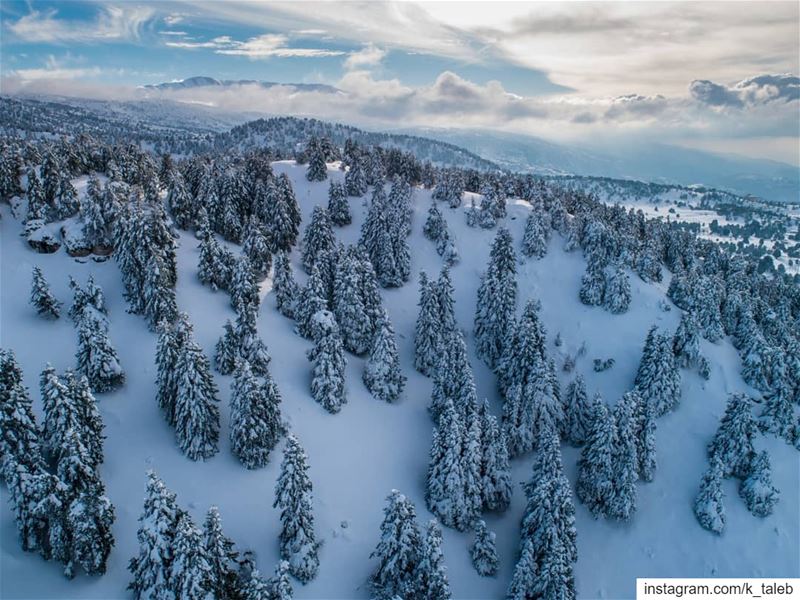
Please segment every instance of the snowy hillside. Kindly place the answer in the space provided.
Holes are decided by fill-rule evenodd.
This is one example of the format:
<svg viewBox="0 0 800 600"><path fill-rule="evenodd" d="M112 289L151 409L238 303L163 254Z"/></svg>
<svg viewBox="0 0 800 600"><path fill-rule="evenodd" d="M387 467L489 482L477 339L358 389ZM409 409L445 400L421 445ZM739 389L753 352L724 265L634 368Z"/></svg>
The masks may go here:
<svg viewBox="0 0 800 600"><path fill-rule="evenodd" d="M231 377L213 373L219 389L221 420L220 452L208 461L192 462L182 455L156 403L156 340L140 316L128 314L117 262L69 257L63 248L54 254L38 254L27 245L21 222L2 203L0 225L2 284L0 288L0 346L15 350L40 423L39 375L49 361L59 373L75 366L76 330L66 316L52 323L38 317L28 301L32 266L39 266L66 308L71 303L70 274L82 285L91 274L106 293L111 338L128 379L118 391L96 395L105 426L105 461L99 469L116 512L115 543L105 576L65 579L58 564L20 550L14 516L4 498L0 536L0 598L128 598L128 561L138 553L137 520L142 510L147 470L154 469L198 524L211 504L219 507L225 531L241 550L252 550L262 573L271 573L278 560L279 511L272 506L285 437L264 469L246 470L231 454L228 438ZM305 586L294 580L295 598L369 598L367 580L376 563L369 557L377 543L387 495L396 488L414 502L421 525L433 517L426 508L425 490L433 423L428 412L432 382L414 369L414 336L421 270L435 277L443 263L422 230L431 202L431 191L417 186L413 193L410 281L398 288L380 290L396 333L402 370L409 380L399 402L391 405L373 398L361 382L365 359L347 354L346 383L347 403L337 415L328 414L310 395L311 366L305 355L313 344L294 332L295 323L276 310L271 276L261 283L258 331L273 358L269 368L282 396L281 413L308 453L317 539L322 540L319 574ZM699 527L692 504L707 464L706 444L713 438L731 392L758 394L742 380L740 356L727 337L717 345L701 340L702 351L711 366L709 380L683 368L680 406L657 422L657 472L652 483L638 483L638 509L627 524L595 518L575 499L578 557L575 573L579 598L633 598L636 577L783 577L800 575L799 451L771 435L757 436L756 447L770 452L774 484L782 492L773 514L763 519L749 514L732 478L724 481L727 527L720 537ZM529 299L540 299L548 353L556 362L562 391L578 372L585 377L590 396L597 391L611 404L632 388L648 330L653 324L672 335L682 312L665 297L671 274L655 285L631 275L631 310L619 315L582 304L578 296L586 261L580 251L566 252L564 237L555 233L542 260L527 259L519 251L530 203L512 198L505 220L517 250L518 316ZM512 459L513 499L507 512L484 515L489 529L497 533L498 576L481 578L471 565L469 550L474 535L444 528L444 558L454 599L503 599L519 554L520 523L527 503L520 483L531 479L533 455ZM465 193L461 208L440 207L461 260L452 269L457 322L465 334L480 399L488 398L498 419L502 411L495 374L475 355L473 325L478 287L497 231L467 227L465 212L478 194ZM181 230L178 249L177 305L189 314L196 339L210 358L226 320L236 318L227 293L213 292L197 280L198 242L192 233ZM314 206L327 206L329 181L308 183L305 167L287 161L273 163L274 173L289 176L307 226ZM354 222L333 229L339 242L357 243L369 193L362 198L348 198ZM565 472L574 487L580 450L562 444ZM585 345L572 374L560 370L567 355L573 356ZM614 366L600 373L593 370L593 359L614 358ZM300 284L305 282L297 247L290 254ZM345 174L329 164L328 180L341 181Z"/></svg>

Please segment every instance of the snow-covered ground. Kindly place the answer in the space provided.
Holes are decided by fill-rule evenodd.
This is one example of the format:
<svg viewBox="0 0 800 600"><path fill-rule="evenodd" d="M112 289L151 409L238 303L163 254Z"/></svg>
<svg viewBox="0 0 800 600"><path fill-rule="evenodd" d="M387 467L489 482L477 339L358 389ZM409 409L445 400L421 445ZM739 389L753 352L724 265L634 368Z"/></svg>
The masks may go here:
<svg viewBox="0 0 800 600"><path fill-rule="evenodd" d="M47 361L60 371L73 366L77 334L66 316L55 322L40 320L28 303L32 265L40 265L57 296L69 306L68 274L83 283L91 273L104 289L109 308L110 333L128 377L123 389L97 396L106 427L106 459L100 470L117 513L115 541L106 576L66 581L59 565L20 551L14 522L4 497L0 514L0 598L129 598L127 562L138 550L136 535L147 470L154 468L199 523L210 504L219 506L225 530L241 550L253 549L260 569L270 573L278 559L279 513L272 506L282 443L266 468L249 472L230 454L227 437L230 377L215 376L221 392L222 433L220 453L205 463L193 463L182 455L155 402L155 335L148 331L142 318L127 313L116 263L70 258L64 251L42 256L29 249L7 206L1 206L0 346L15 349L40 418L38 378ZM309 396L310 366L304 354L311 344L293 333L293 323L276 312L269 279L263 283L258 328L272 355L271 370L283 396L282 412L308 453L318 537L324 541L318 578L304 587L295 581L295 598L368 598L366 580L374 565L368 556L377 543L385 498L394 487L415 501L420 522L431 519L423 499L433 423L426 411L432 383L413 369L413 334L417 311L419 271L437 274L442 261L421 231L430 202L430 192L417 189L412 239L412 280L402 288L383 291L384 302L397 332L402 366L409 380L401 402L389 406L371 397L360 380L364 360L348 355L347 404L338 415L329 415ZM716 346L703 341L703 350L712 366L709 382L684 370L681 407L658 422L658 469L654 483L638 485L638 511L627 525L593 519L584 506L576 502L579 559L576 569L579 598L634 598L636 577L771 577L800 576L799 514L800 453L774 438L758 438L757 447L769 450L781 498L773 515L763 520L748 513L732 479L724 482L728 523L721 538L701 529L692 513L692 503L706 464L705 446L714 433L730 392L751 391L741 379L739 356L727 340ZM616 315L580 304L578 291L585 264L580 252L563 253L563 240L555 234L545 259L519 263L520 312L528 298L540 298L550 351L559 365L585 341L588 352L576 362L591 395L597 389L612 403L632 386L645 335L653 323L674 332L681 311L660 308L669 278L656 287L631 276L633 300L628 314ZM485 518L496 534L501 567L496 578L480 578L472 568L468 551L472 536L445 529L444 552L454 599L503 598L515 561L525 500L520 484L531 476L532 455L513 460L514 497L509 511ZM489 397L495 414L501 414L493 375L473 354L472 322L479 281L495 232L467 228L463 212L441 207L463 260L452 269L458 324L465 330L480 397ZM202 287L196 278L197 240L184 233L180 241L177 302L194 324L196 338L210 357L226 318L234 318L227 294ZM276 162L274 170L290 175L306 222L315 204L327 204L327 182L308 184L302 167ZM350 199L355 222L335 231L342 242L355 243L365 213L361 199ZM528 206L512 202L506 223L519 245ZM574 484L578 451L563 447L567 476ZM600 374L592 370L593 358L615 358L616 366ZM300 280L299 252L291 255ZM552 342L559 331L564 343L557 349ZM575 375L562 373L562 386ZM342 173L331 169L330 176L340 180Z"/></svg>

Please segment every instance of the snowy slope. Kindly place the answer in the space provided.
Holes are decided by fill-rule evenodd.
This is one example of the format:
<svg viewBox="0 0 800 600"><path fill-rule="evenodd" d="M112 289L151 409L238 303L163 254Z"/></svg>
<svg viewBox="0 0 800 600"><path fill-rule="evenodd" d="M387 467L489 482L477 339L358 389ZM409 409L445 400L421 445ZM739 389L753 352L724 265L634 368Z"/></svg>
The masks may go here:
<svg viewBox="0 0 800 600"><path fill-rule="evenodd" d="M113 261L98 264L90 259L72 259L63 252L40 256L28 248L7 206L1 206L0 346L15 349L40 418L37 377L48 360L60 371L73 366L77 334L66 316L54 323L39 319L27 302L32 265L39 264L57 296L69 306L68 274L83 282L91 272L104 290L109 307L110 335L129 378L122 390L97 396L106 427L106 459L100 470L118 514L114 529L116 542L105 577L65 580L58 565L20 551L12 516L3 498L0 527L0 598L129 598L127 562L137 551L136 530L143 499L146 469L154 468L199 523L210 504L219 505L225 529L241 549L253 549L262 572L271 572L278 558L279 512L271 507L283 443L263 470L247 471L230 455L227 438L230 377L215 376L221 392L222 434L219 454L206 463L194 463L182 456L155 402L155 337L140 317L126 314L119 272ZM295 582L296 598L367 598L366 580L374 565L368 557L377 542L385 497L395 487L414 500L421 524L430 518L423 497L433 422L426 412L432 383L413 369L413 333L417 310L419 270L436 275L442 262L421 232L431 192L417 189L411 246L413 280L400 289L383 291L384 302L397 332L403 370L410 380L400 403L391 406L373 399L360 381L364 360L348 355L347 380L348 403L337 416L326 413L309 395L310 364L304 356L311 343L292 333L293 323L276 311L268 280L263 283L258 328L272 355L271 370L283 396L282 412L308 453L318 537L324 541L318 578L305 587ZM797 451L773 438L760 438L757 446L769 449L781 498L772 517L758 519L747 512L732 481L726 481L728 525L721 538L700 529L692 512L692 502L706 464L705 446L715 431L729 392L749 390L740 377L739 357L728 341L717 346L701 342L712 367L710 382L684 371L681 407L658 422L658 470L654 483L639 485L639 509L629 525L594 520L582 504L576 504L579 556L576 573L580 598L633 598L636 576L800 576L798 497L800 462ZM588 350L576 366L585 376L590 394L597 390L612 402L632 386L646 331L654 322L674 332L680 310L665 312L659 307L669 280L656 287L631 276L633 298L630 312L618 316L579 303L578 290L585 263L580 253L563 253L563 240L555 234L546 258L519 264L520 312L527 298L540 298L550 351L560 366L559 352L574 352L585 340ZM514 498L507 513L487 516L488 526L496 531L501 570L496 578L481 578L473 571L468 552L472 536L445 529L444 552L454 598L503 598L516 557L524 499L519 483L530 477L532 456L513 461ZM463 212L441 207L463 260L452 270L458 323L467 333L479 394L492 400L495 415L501 413L493 376L474 356L471 329L479 276L486 263L495 232L466 228ZM179 248L178 305L190 314L197 340L210 357L226 318L235 316L225 293L214 293L196 281L197 241L184 233ZM275 172L290 175L306 222L314 205L327 203L327 182L307 184L303 169L291 163L275 163ZM355 243L364 212L361 199L350 199L355 222L335 231L342 242ZM510 205L507 223L517 243L521 240L527 205ZM568 478L575 483L577 451L563 447ZM614 357L617 365L603 373L592 372L591 359ZM565 342L560 349L552 344L558 331ZM291 255L300 279L299 252ZM342 178L342 172L330 170L330 177Z"/></svg>

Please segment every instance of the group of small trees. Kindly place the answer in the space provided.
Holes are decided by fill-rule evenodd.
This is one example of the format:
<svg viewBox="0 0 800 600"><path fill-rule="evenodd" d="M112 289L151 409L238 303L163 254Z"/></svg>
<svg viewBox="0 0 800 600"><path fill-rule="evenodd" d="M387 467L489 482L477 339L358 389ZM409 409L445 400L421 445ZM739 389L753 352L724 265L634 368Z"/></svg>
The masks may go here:
<svg viewBox="0 0 800 600"><path fill-rule="evenodd" d="M451 266L457 263L460 259L457 249L454 244L447 226L447 223L434 201L429 210L427 219L423 228L423 232L426 237L435 243L436 251L443 259L446 265Z"/></svg>
<svg viewBox="0 0 800 600"><path fill-rule="evenodd" d="M441 531L435 519L429 522L423 535L418 526L414 504L396 489L387 498L388 504L385 508L379 543L371 556L377 559L377 564L370 578L370 583L374 597L383 600L392 600L399 598L406 600L422 599L427 600L449 600L451 596L447 574L443 559Z"/></svg>
<svg viewBox="0 0 800 600"><path fill-rule="evenodd" d="M384 287L400 287L410 278L410 253L407 238L410 234L410 224L412 212L410 203L412 192L411 186L402 179L396 179L392 184L390 193L386 195L382 181L375 185L365 220L362 224L359 245L364 248L367 256L372 264L379 283Z"/></svg>
<svg viewBox="0 0 800 600"><path fill-rule="evenodd" d="M114 508L107 496L98 469L103 460L103 424L87 379L68 371L60 378L49 364L42 374L40 388L44 409L44 424L37 428L28 393L22 382L22 373L12 352L3 350L0 354L0 455L2 459L2 475L8 486L8 494L23 550L40 553L46 560L54 559L63 564L65 575L71 579L79 568L90 575L105 573L108 556L115 542L111 530L115 517Z"/></svg>
<svg viewBox="0 0 800 600"><path fill-rule="evenodd" d="M174 324L162 323L156 353L157 381L157 399L166 420L175 430L177 442L182 452L192 460L207 459L217 453L219 434L219 410L217 406L217 388L210 370L210 363L200 347L193 338L193 330L186 314L181 312Z"/></svg>
<svg viewBox="0 0 800 600"><path fill-rule="evenodd" d="M722 478L735 477L740 479L739 492L750 512L757 516L764 517L771 514L780 492L772 486L769 456L766 452L757 453L754 447L754 441L758 431L758 425L752 414L752 401L747 395L739 393L731 396L715 436L708 446L709 467L703 478L694 506L695 515L702 527L720 535L724 530L726 519Z"/></svg>
<svg viewBox="0 0 800 600"><path fill-rule="evenodd" d="M156 598L185 598L191 600L202 600L213 597L222 600L292 600L292 589L288 574L288 565L283 561L277 566L274 578L266 582L247 560L241 560L233 542L224 534L219 511L214 505L209 509L202 528L196 525L188 512L178 506L176 497L151 470L148 477L144 506L137 535L139 543L139 553L131 559L129 564L132 580L128 587L137 600Z"/></svg>

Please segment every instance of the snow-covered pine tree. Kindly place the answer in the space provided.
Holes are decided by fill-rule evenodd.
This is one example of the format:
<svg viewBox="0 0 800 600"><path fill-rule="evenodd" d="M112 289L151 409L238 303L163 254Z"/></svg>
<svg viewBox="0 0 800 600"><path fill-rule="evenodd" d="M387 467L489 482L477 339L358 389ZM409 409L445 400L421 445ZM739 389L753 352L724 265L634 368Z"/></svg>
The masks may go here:
<svg viewBox="0 0 800 600"><path fill-rule="evenodd" d="M404 388L406 379L401 370L394 329L385 311L383 317L380 321L363 374L363 380L370 393L378 399L391 403L397 400Z"/></svg>
<svg viewBox="0 0 800 600"><path fill-rule="evenodd" d="M587 267L581 281L581 287L579 293L580 300L585 304L591 306L603 305L606 292L606 282L604 265L602 259L595 257L591 254L587 256Z"/></svg>
<svg viewBox="0 0 800 600"><path fill-rule="evenodd" d="M424 537L422 537L420 555L416 570L416 589L413 597L422 600L450 600L451 596L447 574L447 568L444 564L444 560L442 548L442 532L437 521L433 519L427 523Z"/></svg>
<svg viewBox="0 0 800 600"><path fill-rule="evenodd" d="M192 327L188 320L186 313L180 313L174 325L162 323L159 332L156 352L157 382L157 401L167 421L171 426L175 426L175 403L177 396L178 377L176 371L177 364L185 343L192 331Z"/></svg>
<svg viewBox="0 0 800 600"><path fill-rule="evenodd" d="M455 303L454 299L455 293L450 274L450 268L446 264L441 270L434 289L438 300L440 328L442 339L452 334L457 328L455 313Z"/></svg>
<svg viewBox="0 0 800 600"><path fill-rule="evenodd" d="M308 167L306 173L306 179L310 182L324 181L327 177L327 168L324 151L317 138L313 138L309 141L307 150L308 156Z"/></svg>
<svg viewBox="0 0 800 600"><path fill-rule="evenodd" d="M421 557L422 543L414 506L403 494L393 489L387 498L388 504L384 509L384 517L381 527L381 537L377 546L370 556L377 558L378 564L370 577L372 592L378 600L391 600L397 597L404 598L415 598L417 587L417 572Z"/></svg>
<svg viewBox="0 0 800 600"><path fill-rule="evenodd" d="M312 510L312 485L308 475L307 456L294 435L290 434L287 439L280 471L275 490L276 497L273 506L281 509L281 520L280 549L281 557L289 563L289 571L304 584L316 576L319 565L318 551L320 543L316 541L314 530L314 516Z"/></svg>
<svg viewBox="0 0 800 600"><path fill-rule="evenodd" d="M174 541L174 557L170 567L170 590L174 597L187 600L209 600L214 597L214 584L212 567L209 560L200 529L193 523L188 513L182 512L178 519Z"/></svg>
<svg viewBox="0 0 800 600"><path fill-rule="evenodd" d="M42 464L42 459L38 431L30 397L28 391L22 383L22 372L17 363L13 351L0 349L0 433L0 478L12 462L21 465L29 471L36 471Z"/></svg>
<svg viewBox="0 0 800 600"><path fill-rule="evenodd" d="M145 300L144 313L151 331L156 331L159 323L163 321L170 322L174 321L178 312L174 288L169 283L167 267L160 256L156 254L147 262L144 284L144 294Z"/></svg>
<svg viewBox="0 0 800 600"><path fill-rule="evenodd" d="M366 193L368 187L362 162L363 160L360 155L353 155L350 160L348 169L345 175L345 186L348 196L360 197Z"/></svg>
<svg viewBox="0 0 800 600"><path fill-rule="evenodd" d="M60 312L62 304L53 294L48 283L45 279L40 267L34 266L32 274L32 285L30 299L31 303L39 315L44 317L56 319L60 316Z"/></svg>
<svg viewBox="0 0 800 600"><path fill-rule="evenodd" d="M221 246L212 232L203 230L201 236L198 269L198 277L201 283L209 285L213 290L222 289L228 289L232 274L231 264L228 263L229 254Z"/></svg>
<svg viewBox="0 0 800 600"><path fill-rule="evenodd" d="M319 403L330 413L338 413L346 402L344 380L346 361L339 329L333 314L325 309L316 313L313 318L314 347L308 351L308 359L313 363L311 389L313 398Z"/></svg>
<svg viewBox="0 0 800 600"><path fill-rule="evenodd" d="M310 338L313 336L313 319L317 312L328 309L327 297L321 271L318 265L315 265L307 281L305 286L300 293L298 301L294 308L294 317L297 323L297 330L303 337Z"/></svg>
<svg viewBox="0 0 800 600"><path fill-rule="evenodd" d="M275 258L274 265L273 290L275 294L276 306L280 313L287 317L292 318L295 316L294 309L299 298L300 292L298 285L295 280L288 254L284 251L279 251Z"/></svg>
<svg viewBox="0 0 800 600"><path fill-rule="evenodd" d="M265 377L265 382L261 383L254 377L247 361L239 360L232 386L231 407L230 443L233 454L248 468L253 469L265 466L269 459L269 454L276 444L281 433L280 398L277 387L269 374Z"/></svg>
<svg viewBox="0 0 800 600"><path fill-rule="evenodd" d="M426 272L421 272L420 277L420 299L418 305L420 307L415 329L415 356L414 365L417 370L427 376L433 376L438 361L441 342L441 327L439 301L437 296L435 283L429 282Z"/></svg>
<svg viewBox="0 0 800 600"><path fill-rule="evenodd" d="M128 568L132 575L132 580L128 587L136 600L171 600L175 599L170 574L173 561L178 520L181 512L177 506L175 494L169 490L153 471L149 471L143 511L139 519L140 525L137 534L139 545L139 554L131 559Z"/></svg>
<svg viewBox="0 0 800 600"><path fill-rule="evenodd" d="M472 521L473 515L465 497L465 472L461 454L466 433L451 400L446 398L434 432L430 456L430 463L428 471L426 500L429 510L437 516L444 525L463 531L467 529Z"/></svg>
<svg viewBox="0 0 800 600"><path fill-rule="evenodd" d="M592 406L589 401L586 389L585 381L582 375L578 374L574 380L567 387L565 402L566 438L573 446L578 447L582 446L585 442L588 434L591 418L591 414Z"/></svg>
<svg viewBox="0 0 800 600"><path fill-rule="evenodd" d="M544 221L542 212L534 208L529 214L527 218L522 243L521 251L524 256L539 259L544 257L547 251L549 229L546 225Z"/></svg>
<svg viewBox="0 0 800 600"><path fill-rule="evenodd" d="M230 375L234 371L239 350L240 341L229 318L223 327L224 331L215 346L214 364L218 372L223 375Z"/></svg>
<svg viewBox="0 0 800 600"><path fill-rule="evenodd" d="M293 590L290 578L290 566L287 561L282 560L276 566L274 575L268 583L269 593L269 600L293 600ZM251 600L249 597L245 600Z"/></svg>
<svg viewBox="0 0 800 600"><path fill-rule="evenodd" d="M751 465L755 455L753 442L758 432L757 425L752 414L752 401L748 396L742 393L733 393L729 398L726 409L714 438L708 445L708 453L711 458L715 456L720 459L723 477L733 476L744 479L749 474Z"/></svg>
<svg viewBox="0 0 800 600"><path fill-rule="evenodd" d="M700 352L700 335L699 326L692 310L682 313L680 322L672 342L673 350L678 366L685 368L697 368L702 376L707 379L709 375L707 362Z"/></svg>
<svg viewBox="0 0 800 600"><path fill-rule="evenodd" d="M362 355L370 350L374 337L371 319L362 300L360 280L356 259L352 252L345 252L337 263L334 281L333 310L340 329L344 346L347 350L357 355Z"/></svg>
<svg viewBox="0 0 800 600"><path fill-rule="evenodd" d="M103 434L104 426L96 401L91 392L88 380L84 377L76 377L72 371L66 371L63 380L67 388L71 401L72 408L75 412L81 439L91 459L92 466L96 467L104 461L103 442L105 438Z"/></svg>
<svg viewBox="0 0 800 600"><path fill-rule="evenodd" d="M524 600L530 598L549 598L574 599L576 595L573 569L577 559L575 512L569 483L564 474L558 433L546 427L540 442L538 455L534 466L532 479L525 486L527 505L521 526L520 557L516 565L506 597L515 600Z"/></svg>
<svg viewBox="0 0 800 600"><path fill-rule="evenodd" d="M739 492L749 510L754 516L765 517L771 515L779 497L779 492L772 484L770 459L768 453L763 451L755 455L750 467L750 471L746 478L740 482Z"/></svg>
<svg viewBox="0 0 800 600"><path fill-rule="evenodd" d="M724 504L724 493L722 488L723 468L722 462L718 456L714 455L710 457L709 467L703 477L698 494L694 503L694 514L702 527L716 534L721 534L724 530L726 519L726 514Z"/></svg>
<svg viewBox="0 0 800 600"><path fill-rule="evenodd" d="M494 511L504 511L510 503L512 489L507 442L504 433L500 428L495 417L489 413L488 402L484 401L481 412L483 421L481 442L482 452L482 461L481 470L482 480L481 489L484 509Z"/></svg>
<svg viewBox="0 0 800 600"><path fill-rule="evenodd" d="M114 545L112 528L115 518L115 510L108 497L99 489L92 487L82 489L70 504L67 521L72 540L73 561L79 565L88 575L102 574L106 572L107 559Z"/></svg>
<svg viewBox="0 0 800 600"><path fill-rule="evenodd" d="M203 539L205 551L210 568L210 572L214 598L237 598L237 583L238 554L234 549L234 544L223 532L220 512L216 506L211 506L207 513L203 529Z"/></svg>
<svg viewBox="0 0 800 600"><path fill-rule="evenodd" d="M81 375L85 375L93 392L108 392L122 385L125 381L125 373L120 365L117 353L108 338L108 324L104 317L92 309L85 309L78 328L78 350L75 357L78 365L77 370Z"/></svg>
<svg viewBox="0 0 800 600"><path fill-rule="evenodd" d="M625 393L615 406L613 412L616 433L613 451L614 479L614 494L608 513L610 517L621 520L629 520L636 511L636 483L639 475L638 434L638 422L641 400L638 394L634 391Z"/></svg>
<svg viewBox="0 0 800 600"><path fill-rule="evenodd" d="M661 416L675 409L679 402L681 393L680 374L675 361L671 337L660 334L654 325L649 331L646 339L642 357L635 380L635 385L644 402L650 403L653 407L656 416Z"/></svg>
<svg viewBox="0 0 800 600"><path fill-rule="evenodd" d="M763 430L781 437L789 443L793 443L795 434L798 427L795 421L795 413L792 401L790 385L786 383L777 391L766 393L764 400L764 407L759 417L759 423Z"/></svg>
<svg viewBox="0 0 800 600"><path fill-rule="evenodd" d="M251 267L256 276L256 280L262 280L266 278L270 271L272 264L271 242L267 230L257 220L253 219L250 224L243 243L242 252L249 259Z"/></svg>
<svg viewBox="0 0 800 600"><path fill-rule="evenodd" d="M614 421L604 401L596 395L592 407L592 418L586 442L582 449L578 465L578 480L576 484L576 495L587 507L595 518L601 515L608 515L614 500L614 453L615 427Z"/></svg>
<svg viewBox="0 0 800 600"><path fill-rule="evenodd" d="M343 184L335 181L331 181L328 192L328 210L332 224L338 226L343 226L348 225L352 222L352 218L345 188Z"/></svg>
<svg viewBox="0 0 800 600"><path fill-rule="evenodd" d="M619 314L627 312L631 301L631 291L629 278L627 273L621 264L618 264L614 267L609 267L606 271L606 277L605 292L603 298L604 307L610 312L614 314Z"/></svg>
<svg viewBox="0 0 800 600"><path fill-rule="evenodd" d="M470 551L473 565L479 575L484 576L496 576L498 565L498 560L495 542L496 536L494 532L489 531L484 520L478 520L475 529L475 538Z"/></svg>
<svg viewBox="0 0 800 600"><path fill-rule="evenodd" d="M231 306L238 311L244 310L245 306L258 308L260 300L259 295L259 288L256 275L246 254L242 254L235 263L230 286Z"/></svg>
<svg viewBox="0 0 800 600"><path fill-rule="evenodd" d="M241 600L273 600L272 593L272 587L270 583L263 578L257 569L253 569L241 587L241 591L240 596ZM280 562L285 564L285 561Z"/></svg>
<svg viewBox="0 0 800 600"><path fill-rule="evenodd" d="M477 355L493 368L502 356L513 329L517 298L516 268L512 237L507 228L501 228L494 241L487 270L482 277L479 289L474 328Z"/></svg>
<svg viewBox="0 0 800 600"><path fill-rule="evenodd" d="M208 459L218 452L219 424L219 410L217 406L217 389L210 371L210 364L199 345L189 336L181 349L176 366L176 395L174 407L176 438L181 451L191 460Z"/></svg>
<svg viewBox="0 0 800 600"><path fill-rule="evenodd" d="M423 233L428 240L436 241L440 239L446 229L446 224L440 211L435 201L433 201L429 209L427 219L423 227Z"/></svg>
<svg viewBox="0 0 800 600"><path fill-rule="evenodd" d="M302 244L301 264L307 273L311 273L314 266L321 256L324 253L333 251L336 243L328 210L320 206L315 206L312 212L311 220L304 233Z"/></svg>
<svg viewBox="0 0 800 600"><path fill-rule="evenodd" d="M167 188L166 204L178 229L187 230L192 226L194 213L193 200L189 192L186 188L185 181L178 171L174 171L171 176Z"/></svg>
<svg viewBox="0 0 800 600"><path fill-rule="evenodd" d="M40 377L40 389L44 412L41 434L42 449L51 462L58 463L66 444L66 436L68 432L80 428L79 416L72 396L67 386L57 375L54 368L48 362Z"/></svg>

